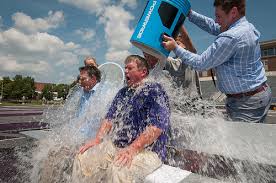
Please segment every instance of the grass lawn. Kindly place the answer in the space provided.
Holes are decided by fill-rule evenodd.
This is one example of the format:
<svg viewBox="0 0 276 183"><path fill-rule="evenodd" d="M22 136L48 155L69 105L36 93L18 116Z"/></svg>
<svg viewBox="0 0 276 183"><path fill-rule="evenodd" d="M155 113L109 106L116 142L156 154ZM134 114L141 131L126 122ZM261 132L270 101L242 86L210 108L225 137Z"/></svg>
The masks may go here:
<svg viewBox="0 0 276 183"><path fill-rule="evenodd" d="M0 103L0 106L41 106L42 105L42 101L38 101L35 100L31 101L31 103L27 103L23 104L19 103L11 102L4 101Z"/></svg>

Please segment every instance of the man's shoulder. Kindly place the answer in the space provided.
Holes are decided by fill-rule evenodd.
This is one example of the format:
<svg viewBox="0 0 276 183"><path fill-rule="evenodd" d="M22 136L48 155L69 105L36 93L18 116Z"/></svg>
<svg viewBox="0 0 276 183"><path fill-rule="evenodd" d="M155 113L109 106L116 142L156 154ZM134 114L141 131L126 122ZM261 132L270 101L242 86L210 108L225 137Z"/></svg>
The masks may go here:
<svg viewBox="0 0 276 183"><path fill-rule="evenodd" d="M238 40L242 38L246 38L246 36L244 35L251 33L249 32L257 31L253 25L247 21L245 17L243 17L234 25L231 28L226 31L221 33L219 36L230 37L230 38Z"/></svg>
<svg viewBox="0 0 276 183"><path fill-rule="evenodd" d="M129 88L128 86L124 86L124 87L120 89L117 93L117 95L122 95L123 93L127 93L125 92L130 89Z"/></svg>
<svg viewBox="0 0 276 183"><path fill-rule="evenodd" d="M141 89L142 92L150 95L167 95L167 94L164 88L160 83L156 82L146 82Z"/></svg>
<svg viewBox="0 0 276 183"><path fill-rule="evenodd" d="M148 89L154 89L152 90L157 89L163 89L162 85L160 83L156 82L145 82L143 86L143 88Z"/></svg>

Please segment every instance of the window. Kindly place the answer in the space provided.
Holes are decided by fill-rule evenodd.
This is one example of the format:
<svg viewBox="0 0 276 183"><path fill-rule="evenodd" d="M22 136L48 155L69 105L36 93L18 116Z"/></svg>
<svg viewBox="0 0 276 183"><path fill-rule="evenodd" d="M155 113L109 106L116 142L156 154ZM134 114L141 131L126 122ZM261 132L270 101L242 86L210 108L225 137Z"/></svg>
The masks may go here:
<svg viewBox="0 0 276 183"><path fill-rule="evenodd" d="M265 70L266 71L270 70L268 68L268 60L262 60Z"/></svg>
<svg viewBox="0 0 276 183"><path fill-rule="evenodd" d="M264 56L276 56L276 48L274 47L275 48L270 48L264 49L261 51L261 55Z"/></svg>
<svg viewBox="0 0 276 183"><path fill-rule="evenodd" d="M272 56L275 55L274 52L274 48L270 48L266 51L268 52L268 56Z"/></svg>
<svg viewBox="0 0 276 183"><path fill-rule="evenodd" d="M178 12L178 9L172 5L168 3L163 1L160 6L158 10L159 15L161 19L163 25L169 29L170 29Z"/></svg>

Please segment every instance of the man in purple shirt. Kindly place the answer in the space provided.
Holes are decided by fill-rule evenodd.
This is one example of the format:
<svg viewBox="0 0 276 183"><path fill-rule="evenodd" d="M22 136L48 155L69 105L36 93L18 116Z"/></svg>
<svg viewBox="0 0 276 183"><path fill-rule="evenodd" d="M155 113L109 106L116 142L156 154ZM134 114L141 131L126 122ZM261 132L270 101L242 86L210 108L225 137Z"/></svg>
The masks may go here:
<svg viewBox="0 0 276 183"><path fill-rule="evenodd" d="M93 139L80 148L79 154L76 156L76 160L74 165L73 176L73 181L104 182L141 182L149 174L162 165L162 161L166 159L166 144L168 140L167 134L170 126L169 118L170 116L168 97L162 86L156 83L145 82L149 72L147 61L143 58L137 55L131 55L126 58L125 63L125 73L127 85L118 92L109 109L105 119L104 119L95 139Z"/></svg>

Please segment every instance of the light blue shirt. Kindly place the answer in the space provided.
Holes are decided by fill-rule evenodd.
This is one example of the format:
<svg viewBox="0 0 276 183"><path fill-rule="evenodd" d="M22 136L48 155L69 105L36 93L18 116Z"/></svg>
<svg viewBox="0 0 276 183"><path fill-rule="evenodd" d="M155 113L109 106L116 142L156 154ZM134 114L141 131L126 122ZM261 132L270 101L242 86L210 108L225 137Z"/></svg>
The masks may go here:
<svg viewBox="0 0 276 183"><path fill-rule="evenodd" d="M78 117L82 115L85 111L86 109L89 105L88 101L89 101L90 98L96 90L99 85L99 83L98 83L89 91L84 91L83 89L82 94L80 99L79 108L77 114Z"/></svg>
<svg viewBox="0 0 276 183"><path fill-rule="evenodd" d="M87 92L83 90L83 93L80 99L79 110L78 108L77 117L79 118L87 114L85 114L87 111L89 106L90 108L92 103L91 98L92 100L93 95L99 86L99 83L97 83L91 90ZM93 133L92 134L93 127L92 129L93 122L94 124L96 120L99 120L96 116L92 117L93 116L88 116L84 118L86 119L85 120L81 126L79 130L82 135L87 138L90 138ZM87 118L88 117L90 118Z"/></svg>
<svg viewBox="0 0 276 183"><path fill-rule="evenodd" d="M207 70L211 68L215 68L218 84L218 89L224 93L231 94L245 92L253 90L267 80L262 62L261 61L261 53L259 41L260 34L252 24L247 21L244 16L230 26L228 30L224 32L220 33L220 26L212 19L199 14L193 11L192 10L189 16L189 20L202 29L213 35L217 36L214 42L210 47L200 55L192 53L178 46L174 51L177 56L186 64L189 65L196 70Z"/></svg>

